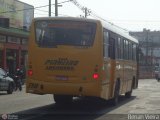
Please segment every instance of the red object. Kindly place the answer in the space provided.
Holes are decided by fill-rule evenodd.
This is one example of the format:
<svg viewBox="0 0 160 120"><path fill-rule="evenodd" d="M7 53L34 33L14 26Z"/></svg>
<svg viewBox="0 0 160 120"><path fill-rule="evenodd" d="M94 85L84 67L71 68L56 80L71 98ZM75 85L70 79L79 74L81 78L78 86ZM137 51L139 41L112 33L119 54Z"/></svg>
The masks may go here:
<svg viewBox="0 0 160 120"><path fill-rule="evenodd" d="M32 70L28 70L28 76L32 76L33 75L33 71Z"/></svg>
<svg viewBox="0 0 160 120"><path fill-rule="evenodd" d="M98 73L94 73L93 76L94 79L98 79L99 78L99 74Z"/></svg>

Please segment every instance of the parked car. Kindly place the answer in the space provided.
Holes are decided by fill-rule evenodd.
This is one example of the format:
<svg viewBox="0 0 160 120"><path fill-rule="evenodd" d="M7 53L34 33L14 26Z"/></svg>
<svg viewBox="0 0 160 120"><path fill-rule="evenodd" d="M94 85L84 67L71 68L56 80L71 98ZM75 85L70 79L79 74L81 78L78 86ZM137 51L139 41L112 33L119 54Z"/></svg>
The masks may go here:
<svg viewBox="0 0 160 120"><path fill-rule="evenodd" d="M155 70L155 77L159 83L160 79L160 67L156 67Z"/></svg>
<svg viewBox="0 0 160 120"><path fill-rule="evenodd" d="M12 93L14 90L14 80L10 77L9 76L6 71L1 68L0 69L0 91L7 91L8 94L12 94Z"/></svg>

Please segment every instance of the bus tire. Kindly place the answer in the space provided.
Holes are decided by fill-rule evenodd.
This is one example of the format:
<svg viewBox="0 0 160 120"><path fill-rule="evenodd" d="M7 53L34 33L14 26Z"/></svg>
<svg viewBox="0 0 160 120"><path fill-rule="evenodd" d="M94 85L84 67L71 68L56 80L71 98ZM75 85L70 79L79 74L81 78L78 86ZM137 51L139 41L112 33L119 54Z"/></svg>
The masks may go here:
<svg viewBox="0 0 160 120"><path fill-rule="evenodd" d="M135 88L135 78L134 76L132 82L131 86L131 90L125 93L125 97L128 98L130 98L132 94L132 89Z"/></svg>
<svg viewBox="0 0 160 120"><path fill-rule="evenodd" d="M132 94L132 90L130 91L125 93L125 97L128 98L130 98Z"/></svg>
<svg viewBox="0 0 160 120"><path fill-rule="evenodd" d="M68 95L55 95L57 94L53 95L55 103L58 104L67 104L72 102L73 98L72 96Z"/></svg>
<svg viewBox="0 0 160 120"><path fill-rule="evenodd" d="M117 105L119 100L119 96L120 84L119 80L117 80L116 83L114 93L114 97L111 102L112 102L112 105L116 106Z"/></svg>

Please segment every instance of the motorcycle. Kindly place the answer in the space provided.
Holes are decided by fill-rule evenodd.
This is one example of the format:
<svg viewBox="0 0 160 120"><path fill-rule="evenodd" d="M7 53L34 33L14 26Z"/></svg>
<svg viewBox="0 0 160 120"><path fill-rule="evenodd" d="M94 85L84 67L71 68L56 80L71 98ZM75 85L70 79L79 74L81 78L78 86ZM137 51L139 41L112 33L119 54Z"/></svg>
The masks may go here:
<svg viewBox="0 0 160 120"><path fill-rule="evenodd" d="M9 74L8 72L8 74L14 81L14 89L16 92L19 88L20 91L22 91L22 85L23 81L22 83L23 79L22 81L24 72L22 70L18 69L16 69L15 74Z"/></svg>
<svg viewBox="0 0 160 120"><path fill-rule="evenodd" d="M17 69L15 73L16 74L10 74L10 77L13 78L14 82L14 89L16 92L19 88L20 91L22 91L22 75L19 69Z"/></svg>
<svg viewBox="0 0 160 120"><path fill-rule="evenodd" d="M19 88L20 91L22 91L22 81L20 76L15 75L13 79L14 79L15 83L15 90L16 92Z"/></svg>

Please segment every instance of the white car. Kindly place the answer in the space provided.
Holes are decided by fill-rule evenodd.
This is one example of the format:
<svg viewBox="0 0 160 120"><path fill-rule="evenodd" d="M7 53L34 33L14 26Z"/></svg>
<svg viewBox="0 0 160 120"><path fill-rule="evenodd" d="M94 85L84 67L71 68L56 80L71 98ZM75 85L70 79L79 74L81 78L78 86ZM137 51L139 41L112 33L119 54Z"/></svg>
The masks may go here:
<svg viewBox="0 0 160 120"><path fill-rule="evenodd" d="M0 91L7 91L8 94L12 94L12 93L14 89L14 80L10 77L8 75L1 67L0 70Z"/></svg>

